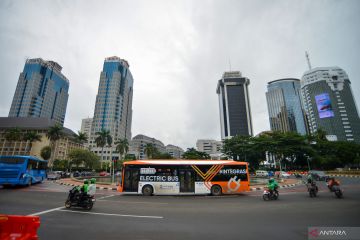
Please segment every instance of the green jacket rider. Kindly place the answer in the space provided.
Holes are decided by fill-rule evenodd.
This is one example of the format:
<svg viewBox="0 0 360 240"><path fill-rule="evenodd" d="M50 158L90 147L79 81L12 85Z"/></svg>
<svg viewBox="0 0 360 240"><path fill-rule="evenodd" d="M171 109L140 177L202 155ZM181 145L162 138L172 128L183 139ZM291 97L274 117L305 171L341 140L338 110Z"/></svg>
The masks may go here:
<svg viewBox="0 0 360 240"><path fill-rule="evenodd" d="M271 191L273 191L279 186L277 182L278 181L276 181L273 179L269 179L268 185L268 189Z"/></svg>
<svg viewBox="0 0 360 240"><path fill-rule="evenodd" d="M81 188L81 190L82 192L87 194L89 187L89 181L85 179L84 182L84 184Z"/></svg>

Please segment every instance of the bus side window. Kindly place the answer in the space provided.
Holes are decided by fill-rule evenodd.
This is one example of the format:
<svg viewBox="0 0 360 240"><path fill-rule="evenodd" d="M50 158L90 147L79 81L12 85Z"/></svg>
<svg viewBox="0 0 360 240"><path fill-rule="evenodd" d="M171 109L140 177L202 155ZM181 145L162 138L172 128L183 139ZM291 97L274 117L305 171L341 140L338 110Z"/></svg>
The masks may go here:
<svg viewBox="0 0 360 240"><path fill-rule="evenodd" d="M32 170L32 160L28 160L28 164L27 168L28 170Z"/></svg>

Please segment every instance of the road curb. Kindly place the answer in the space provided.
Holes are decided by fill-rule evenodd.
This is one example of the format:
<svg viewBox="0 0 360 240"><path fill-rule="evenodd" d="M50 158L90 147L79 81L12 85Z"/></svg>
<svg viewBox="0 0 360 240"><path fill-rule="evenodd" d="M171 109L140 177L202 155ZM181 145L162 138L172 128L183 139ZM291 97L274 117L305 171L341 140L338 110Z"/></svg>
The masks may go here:
<svg viewBox="0 0 360 240"><path fill-rule="evenodd" d="M56 183L61 185L70 186L80 186L83 184L75 184L65 183L57 181L53 181ZM106 190L113 191L117 191L117 188L105 187L96 187L97 190Z"/></svg>
<svg viewBox="0 0 360 240"><path fill-rule="evenodd" d="M294 187L300 185L304 184L303 183L303 181L299 181L299 182L292 184L280 185L279 187L280 189L285 188L289 188ZM255 191L264 190L265 187L258 187L254 188L250 188L250 191Z"/></svg>
<svg viewBox="0 0 360 240"><path fill-rule="evenodd" d="M332 174L328 176L333 177L343 177L356 178L360 178L360 175L346 175L336 174Z"/></svg>

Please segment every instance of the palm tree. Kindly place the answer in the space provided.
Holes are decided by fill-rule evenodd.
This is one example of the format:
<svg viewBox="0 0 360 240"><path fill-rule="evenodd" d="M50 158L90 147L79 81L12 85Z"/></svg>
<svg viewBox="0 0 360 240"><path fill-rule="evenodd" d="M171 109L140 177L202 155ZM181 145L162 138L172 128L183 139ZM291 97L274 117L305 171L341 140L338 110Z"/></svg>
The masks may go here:
<svg viewBox="0 0 360 240"><path fill-rule="evenodd" d="M63 135L63 131L62 133L63 128L61 125L57 124L56 124L55 125L49 128L47 133L47 137L50 141L51 151L50 164L49 164L51 167L55 156L55 149L56 143Z"/></svg>
<svg viewBox="0 0 360 240"><path fill-rule="evenodd" d="M116 151L119 152L119 160L123 160L122 159L123 154L127 155L125 154L128 152L129 148L129 144L127 139L125 138L120 140L119 140L115 142L116 147Z"/></svg>
<svg viewBox="0 0 360 240"><path fill-rule="evenodd" d="M147 155L149 159L151 159L156 149L155 148L153 145L154 144L148 143L147 143L144 150L145 154Z"/></svg>
<svg viewBox="0 0 360 240"><path fill-rule="evenodd" d="M27 146L27 151L29 151L30 152L32 148L32 143L37 141L41 141L42 136L39 134L33 131L31 131L26 133L25 134L23 138L23 139L28 142L27 143L29 142L29 149Z"/></svg>
<svg viewBox="0 0 360 240"><path fill-rule="evenodd" d="M95 139L96 146L102 148L101 158L101 162L103 159L103 150L106 144L110 146L111 146L112 142L112 138L109 130L108 130L103 129L99 132L94 133L99 136Z"/></svg>
<svg viewBox="0 0 360 240"><path fill-rule="evenodd" d="M7 141L16 143L16 141L20 141L21 139L21 130L17 127L13 128L12 128L6 131L5 136L5 138ZM15 147L14 145L14 149L15 151Z"/></svg>
<svg viewBox="0 0 360 240"><path fill-rule="evenodd" d="M79 131L78 132L77 136L75 133L75 137L76 141L82 144L88 141L88 137L86 133Z"/></svg>

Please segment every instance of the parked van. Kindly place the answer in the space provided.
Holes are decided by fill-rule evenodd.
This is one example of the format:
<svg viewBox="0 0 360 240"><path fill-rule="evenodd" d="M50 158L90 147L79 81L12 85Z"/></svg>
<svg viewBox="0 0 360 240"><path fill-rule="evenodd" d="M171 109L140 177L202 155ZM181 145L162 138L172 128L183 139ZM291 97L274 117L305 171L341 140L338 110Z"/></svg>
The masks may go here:
<svg viewBox="0 0 360 240"><path fill-rule="evenodd" d="M261 170L257 170L256 172L256 176L261 177L268 177L269 175L267 171Z"/></svg>

